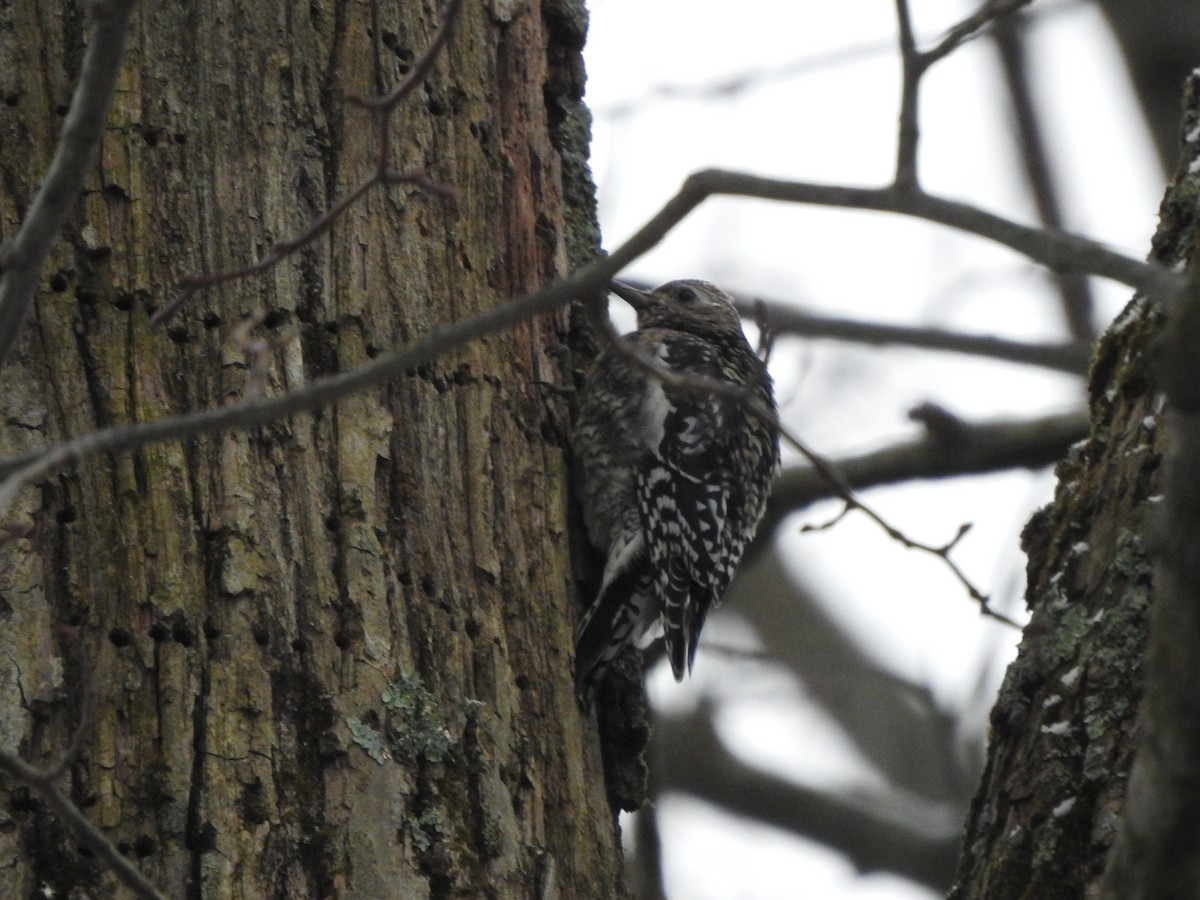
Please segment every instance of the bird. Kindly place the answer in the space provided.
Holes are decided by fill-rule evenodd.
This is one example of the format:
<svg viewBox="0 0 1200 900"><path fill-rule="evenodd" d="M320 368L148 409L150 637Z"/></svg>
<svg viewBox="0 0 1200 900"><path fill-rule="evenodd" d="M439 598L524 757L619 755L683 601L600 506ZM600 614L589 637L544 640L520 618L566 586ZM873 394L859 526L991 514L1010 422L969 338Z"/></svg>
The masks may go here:
<svg viewBox="0 0 1200 900"><path fill-rule="evenodd" d="M779 442L773 384L764 361L751 349L730 296L708 281L674 280L647 292L616 281L609 288L637 311L637 329L617 339L599 355L580 391L571 440L576 491L590 543L606 558L600 587L576 628L574 677L577 695L584 704L630 641L645 648L661 633L676 682L692 669L701 630L709 611L719 604L763 516L771 484L779 463Z"/></svg>

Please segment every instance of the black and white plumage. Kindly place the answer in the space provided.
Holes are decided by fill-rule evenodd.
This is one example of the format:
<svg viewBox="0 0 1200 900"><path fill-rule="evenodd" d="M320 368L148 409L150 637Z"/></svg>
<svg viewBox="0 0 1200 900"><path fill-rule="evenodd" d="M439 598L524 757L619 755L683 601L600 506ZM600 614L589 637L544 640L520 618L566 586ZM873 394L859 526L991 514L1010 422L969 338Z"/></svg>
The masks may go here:
<svg viewBox="0 0 1200 900"><path fill-rule="evenodd" d="M631 639L643 646L661 630L676 681L692 666L702 625L710 609L720 602L761 519L779 456L777 430L762 417L747 411L750 404L775 413L772 384L765 365L748 344L730 297L709 282L681 279L647 292L614 282L611 290L638 310L638 328L600 356L582 391L572 440L580 500L590 540L607 557L600 590L576 630L575 689L583 699ZM653 375L631 352L679 377L667 383ZM704 379L744 390L739 396L702 387Z"/></svg>

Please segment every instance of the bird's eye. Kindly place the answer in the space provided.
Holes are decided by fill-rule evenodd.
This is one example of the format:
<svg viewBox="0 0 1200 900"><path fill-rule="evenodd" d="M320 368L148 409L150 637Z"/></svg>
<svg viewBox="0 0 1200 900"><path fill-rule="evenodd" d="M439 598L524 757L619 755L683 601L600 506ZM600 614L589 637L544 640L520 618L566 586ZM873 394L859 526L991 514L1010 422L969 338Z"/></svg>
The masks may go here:
<svg viewBox="0 0 1200 900"><path fill-rule="evenodd" d="M697 300L697 294L692 288L681 288L676 294L676 299L682 303L689 304Z"/></svg>

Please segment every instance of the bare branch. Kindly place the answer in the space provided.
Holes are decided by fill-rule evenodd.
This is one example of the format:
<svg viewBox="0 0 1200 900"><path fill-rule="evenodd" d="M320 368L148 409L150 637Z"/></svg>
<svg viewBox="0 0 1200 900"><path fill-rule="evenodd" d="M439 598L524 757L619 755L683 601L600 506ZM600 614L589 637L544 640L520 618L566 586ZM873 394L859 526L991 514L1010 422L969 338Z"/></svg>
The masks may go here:
<svg viewBox="0 0 1200 900"><path fill-rule="evenodd" d="M964 43L978 35L984 28L1003 16L1009 15L1030 4L1033 0L986 0L976 12L949 30L943 39L935 46L922 54L922 62L925 69L947 56Z"/></svg>
<svg viewBox="0 0 1200 900"><path fill-rule="evenodd" d="M921 56L917 52L907 0L895 0L899 33L899 43L902 65L902 80L894 187L902 191L918 190L917 156L919 136L919 83L924 70Z"/></svg>
<svg viewBox="0 0 1200 900"><path fill-rule="evenodd" d="M750 300L735 296L735 305L744 316L754 315L756 306L765 307L766 319L777 334L789 334L809 338L827 338L871 345L897 345L959 353L1042 367L1076 375L1086 374L1092 351L1090 343L1028 343L981 335L970 335L933 328L918 328L819 316L804 312L779 301Z"/></svg>
<svg viewBox="0 0 1200 900"><path fill-rule="evenodd" d="M76 834L77 838L108 866L120 880L138 896L150 900L164 900L156 887L127 859L110 842L84 815L77 805L59 790L54 782L78 759L85 735L90 726L94 712L95 692L93 682L84 662L79 633L73 628L65 637L65 645L75 658L80 670L81 695L79 719L69 745L54 764L46 768L38 768L27 763L12 751L0 748L0 768L42 796L52 808L60 820Z"/></svg>
<svg viewBox="0 0 1200 900"><path fill-rule="evenodd" d="M33 789L46 800L60 820L74 832L77 838L105 863L122 882L139 897L149 900L166 900L153 884L125 858L107 838L91 824L75 804L58 789L48 773L26 763L13 753L0 749L0 768L6 771L15 779Z"/></svg>
<svg viewBox="0 0 1200 900"><path fill-rule="evenodd" d="M43 267L68 212L78 198L97 151L103 132L121 63L129 21L137 0L92 0L87 4L93 23L78 83L53 157L40 188L12 242L5 249L0 286L0 368L6 362L34 300Z"/></svg>
<svg viewBox="0 0 1200 900"><path fill-rule="evenodd" d="M862 512L891 538L907 548L923 552L940 559L979 606L982 614L1018 630L1022 627L1011 618L993 609L989 603L989 597L976 587L961 568L949 555L958 539L942 545L936 545L916 540L889 522L880 514L859 499L840 473L832 464L780 424L780 434L807 459L817 473L830 485L833 495L841 499L848 510L853 509Z"/></svg>
<svg viewBox="0 0 1200 900"><path fill-rule="evenodd" d="M1016 468L1037 469L1052 465L1064 456L1069 447L1087 435L1089 426L1087 415L1081 411L1025 421L969 422L959 420L951 438L944 430L928 431L919 438L855 457L843 458L831 463L847 485L857 490L906 481L988 473ZM809 465L787 468L776 480L762 527L768 533L786 516L821 500L837 496L822 475Z"/></svg>
<svg viewBox="0 0 1200 900"><path fill-rule="evenodd" d="M409 371L467 342L502 329L596 291L615 275L623 261L615 254L590 265L570 279L498 307L480 315L433 331L398 351L383 354L356 369L320 379L299 390L267 399L247 401L152 422L116 426L0 462L0 514L7 510L18 489L58 470L100 454L126 452L154 443L194 438L202 434L255 426L292 414L315 410L353 392Z"/></svg>
<svg viewBox="0 0 1200 900"><path fill-rule="evenodd" d="M979 606L981 614L1004 624L1020 632L1023 626L1017 621L993 608L990 604L990 596L982 592L967 575L958 563L950 557L950 553L969 528L969 524L961 525L954 538L944 544L938 545L916 540L889 523L871 508L856 500L846 502L865 514L888 534L891 538L907 548L920 551L940 559L971 597Z"/></svg>
<svg viewBox="0 0 1200 900"><path fill-rule="evenodd" d="M1040 468L1061 459L1069 446L1087 435L1088 423L1085 414L1077 413L1027 422L968 424L954 418L955 428L930 429L922 439L851 459L829 463L804 446L801 451L812 465L788 469L776 481L761 528L765 534L775 529L785 516L820 499L841 498L847 507L825 528L839 520L852 508L862 511L897 542L941 559L980 607L983 615L1019 629L1019 623L990 607L989 598L976 587L949 554L966 531L961 527L954 539L940 546L913 540L859 500L850 487L860 488L920 478L939 478L951 475L976 474L1012 468Z"/></svg>
<svg viewBox="0 0 1200 900"><path fill-rule="evenodd" d="M999 242L1057 269L1087 271L1135 286L1175 288L1180 279L1165 268L1131 259L1082 237L1023 226L973 207L920 193L788 182L717 170L694 173L654 217L610 256L592 263L566 281L505 304L479 316L437 329L399 351L380 356L360 368L316 381L304 389L280 397L237 404L150 423L118 426L0 463L0 513L6 510L20 487L57 470L100 453L126 451L164 440L191 438L206 432L256 425L289 414L316 409L350 393L412 369L460 345L566 303L595 294L625 266L655 246L671 228L710 195L720 194L903 213L955 227Z"/></svg>
<svg viewBox="0 0 1200 900"><path fill-rule="evenodd" d="M268 270L330 229L346 211L377 185L407 183L418 184L431 192L450 198L454 196L453 190L447 186L431 182L422 171L392 173L382 169L378 169L354 189L342 197L325 212L310 223L302 233L291 239L276 243L266 256L254 263L235 269L207 275L186 276L179 281L180 294L174 301L154 313L149 322L156 325L166 321L188 301L194 293L226 282L240 279Z"/></svg>
<svg viewBox="0 0 1200 900"><path fill-rule="evenodd" d="M867 188L788 181L711 168L690 175L674 198L620 249L633 259L659 242L673 226L710 196L738 196L805 204L898 213L951 227L1002 244L1056 271L1086 272L1139 288L1176 289L1182 280L1165 267L1126 256L1092 240L1066 232L1045 230L1017 223L969 204L953 201L918 191L901 191L891 187Z"/></svg>
<svg viewBox="0 0 1200 900"><path fill-rule="evenodd" d="M902 192L918 190L917 157L919 134L919 84L926 70L995 19L1013 12L1032 0L989 0L974 14L956 25L938 45L928 52L918 52L907 0L895 0L902 67L902 80L894 187Z"/></svg>
<svg viewBox="0 0 1200 900"><path fill-rule="evenodd" d="M917 550L940 559L979 607L982 615L994 619L1019 631L1022 626L1011 618L991 607L989 596L983 593L968 577L959 565L950 557L950 553L964 532L961 527L955 540L939 545L916 540L892 524L872 508L860 500L833 465L785 429L780 429L782 433L794 447L800 451L816 471L831 487L833 495L841 499L848 510L857 510L863 513L892 539L908 549Z"/></svg>

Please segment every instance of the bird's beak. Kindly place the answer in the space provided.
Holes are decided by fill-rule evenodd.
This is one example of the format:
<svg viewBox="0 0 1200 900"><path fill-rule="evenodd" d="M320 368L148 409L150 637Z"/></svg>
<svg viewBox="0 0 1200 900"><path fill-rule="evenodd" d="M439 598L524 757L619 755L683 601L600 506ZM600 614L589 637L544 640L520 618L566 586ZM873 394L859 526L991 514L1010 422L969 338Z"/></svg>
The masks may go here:
<svg viewBox="0 0 1200 900"><path fill-rule="evenodd" d="M652 302L650 294L625 284L613 280L609 285L610 291L629 303L635 310L640 311L647 308Z"/></svg>

